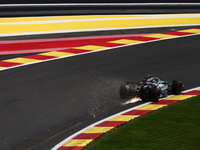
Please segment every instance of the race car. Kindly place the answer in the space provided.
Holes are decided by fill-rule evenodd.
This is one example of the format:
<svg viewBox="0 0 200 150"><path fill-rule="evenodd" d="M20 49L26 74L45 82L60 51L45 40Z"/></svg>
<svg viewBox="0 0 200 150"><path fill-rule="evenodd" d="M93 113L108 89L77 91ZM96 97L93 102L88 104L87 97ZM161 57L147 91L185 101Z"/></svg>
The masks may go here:
<svg viewBox="0 0 200 150"><path fill-rule="evenodd" d="M166 82L168 81L163 81L161 80L157 77L150 75L148 75L148 77L143 79L141 82L133 83L135 82L126 82L126 84L121 85L120 90L120 96L123 98L129 98L138 97L142 99L144 101L152 101L156 102L159 101L160 98L166 97L169 95L167 94L172 94L179 95L184 90L184 86L181 81L174 80L170 83Z"/></svg>

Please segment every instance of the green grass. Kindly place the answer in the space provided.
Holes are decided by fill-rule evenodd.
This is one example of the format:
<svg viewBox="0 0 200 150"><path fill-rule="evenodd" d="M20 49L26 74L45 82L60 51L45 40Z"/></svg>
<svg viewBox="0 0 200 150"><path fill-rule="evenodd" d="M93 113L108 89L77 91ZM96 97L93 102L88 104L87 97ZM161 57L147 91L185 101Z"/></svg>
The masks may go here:
<svg viewBox="0 0 200 150"><path fill-rule="evenodd" d="M103 135L90 144L83 149L86 150L145 150L195 150L200 149L200 95L192 98L179 102L172 104L168 106L152 112L132 120L130 122L126 123L115 129Z"/></svg>

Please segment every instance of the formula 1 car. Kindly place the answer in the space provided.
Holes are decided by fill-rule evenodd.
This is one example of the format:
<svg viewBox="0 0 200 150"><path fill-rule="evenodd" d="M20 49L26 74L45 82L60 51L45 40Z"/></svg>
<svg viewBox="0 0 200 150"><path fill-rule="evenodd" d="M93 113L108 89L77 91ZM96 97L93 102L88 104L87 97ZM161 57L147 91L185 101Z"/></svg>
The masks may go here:
<svg viewBox="0 0 200 150"><path fill-rule="evenodd" d="M184 89L184 85L180 82L182 81L173 80L172 83L168 83L167 81L162 81L157 77L155 77L151 75L150 75L146 78L145 78L140 82L135 83L133 82L126 82L126 84L121 85L120 90L120 96L123 98L129 98L138 97L142 99L144 101L152 101L156 102L159 101L160 98L166 97L169 95L167 94L172 94L179 95Z"/></svg>

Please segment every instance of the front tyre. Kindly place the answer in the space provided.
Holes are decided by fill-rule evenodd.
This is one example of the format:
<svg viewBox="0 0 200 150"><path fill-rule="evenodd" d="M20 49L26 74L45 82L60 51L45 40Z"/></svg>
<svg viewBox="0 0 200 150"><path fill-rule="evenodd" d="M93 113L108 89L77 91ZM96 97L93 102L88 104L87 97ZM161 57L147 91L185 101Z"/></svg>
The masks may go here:
<svg viewBox="0 0 200 150"><path fill-rule="evenodd" d="M174 80L172 83L172 93L176 95L177 95L181 94L183 87L182 83L180 82L182 81L178 81Z"/></svg>
<svg viewBox="0 0 200 150"><path fill-rule="evenodd" d="M149 91L149 98L151 101L158 102L160 98L160 93L159 89L155 88L150 88Z"/></svg>

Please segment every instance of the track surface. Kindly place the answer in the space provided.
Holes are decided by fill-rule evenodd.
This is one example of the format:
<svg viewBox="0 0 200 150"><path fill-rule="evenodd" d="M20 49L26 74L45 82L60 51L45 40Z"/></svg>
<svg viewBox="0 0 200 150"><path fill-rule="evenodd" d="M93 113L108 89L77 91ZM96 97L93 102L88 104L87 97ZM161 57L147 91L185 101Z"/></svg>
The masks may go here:
<svg viewBox="0 0 200 150"><path fill-rule="evenodd" d="M49 16L70 15L94 15L107 14L105 15L112 14L159 14L163 13L163 14L184 13L199 13L199 5L187 6L188 5L183 6L179 5L174 6L168 5L159 6L161 5L156 5L150 6L152 5L141 6L143 5L135 6L130 5L124 6L108 6L104 5L100 6L96 6L90 5L92 6L52 6L48 7L46 6L34 7L30 6L22 7L12 7L14 6L7 7L1 6L0 13L0 17L10 17L31 16ZM38 1L34 0L34 3L37 3L37 2ZM192 1L190 0L189 2L191 5ZM182 0L182 2L187 2L186 0L184 1ZM6 3L8 3L8 0L6 0ZM169 3L169 0L167 0L167 3ZM94 0L90 2L94 3ZM41 3L41 0L38 2L39 3ZM73 4L74 3L76 2L73 0ZM106 3L110 2L107 0ZM131 4L132 3L134 2L131 0ZM143 2L140 0L139 3ZM0 3L3 3L2 0ZM30 2L30 0L26 3ZM175 1L173 0L173 4ZM200 2L196 0L198 3ZM55 2L58 3L58 1ZM83 3L82 0L81 3ZM160 1L157 2L160 3ZM103 4L102 0L101 1Z"/></svg>
<svg viewBox="0 0 200 150"><path fill-rule="evenodd" d="M108 51L89 54L75 57L17 68L0 72L0 78L1 82L0 91L0 112L1 116L0 127L0 149L49 149L72 133L97 120L121 110L137 105L138 103L125 106L120 105L126 100L120 100L118 93L119 87L125 80L137 81L149 73L157 76L165 80L180 79L186 86L186 88L192 88L199 85L200 80L198 67L200 63L199 59L200 35L194 36L155 42L115 49ZM51 137L59 132L64 132L58 136ZM45 140L49 141L48 142L37 145Z"/></svg>

